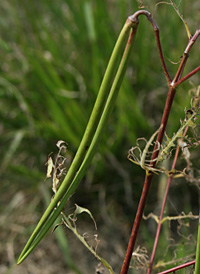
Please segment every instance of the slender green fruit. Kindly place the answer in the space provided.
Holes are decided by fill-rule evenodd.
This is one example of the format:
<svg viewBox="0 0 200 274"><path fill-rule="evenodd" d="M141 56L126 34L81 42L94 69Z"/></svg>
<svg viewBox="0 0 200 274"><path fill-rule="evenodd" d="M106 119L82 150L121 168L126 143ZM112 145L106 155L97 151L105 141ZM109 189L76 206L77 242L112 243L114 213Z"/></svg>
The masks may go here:
<svg viewBox="0 0 200 274"><path fill-rule="evenodd" d="M137 23L127 19L127 20L119 36L111 57L103 80L91 115L83 137L73 161L67 174L54 198L52 200L29 239L18 260L19 265L32 251L47 233L60 213L63 209L69 196L74 193L85 173L94 155L95 151L114 105L119 90L125 73L130 52L132 45L132 41L135 36L137 28ZM128 39L118 70L117 69L119 61L121 55L127 39Z"/></svg>

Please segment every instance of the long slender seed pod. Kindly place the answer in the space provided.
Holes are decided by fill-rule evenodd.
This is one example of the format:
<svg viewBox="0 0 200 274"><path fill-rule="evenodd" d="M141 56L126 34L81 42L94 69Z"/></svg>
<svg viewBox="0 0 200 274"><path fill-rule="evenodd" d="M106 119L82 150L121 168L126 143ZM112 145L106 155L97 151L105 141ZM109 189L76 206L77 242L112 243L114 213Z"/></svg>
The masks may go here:
<svg viewBox="0 0 200 274"><path fill-rule="evenodd" d="M88 166L92 159L106 123L114 105L117 95L123 79L132 44L132 41L136 34L137 26L139 22L138 17L140 14L144 14L153 25L159 50L159 52L166 77L169 83L171 79L166 68L159 39L158 28L151 15L148 11L142 10L137 12L128 18L120 34L110 60L103 80L99 92L97 99L80 145L68 172L63 182L39 222L18 259L18 264L22 262L41 240L49 230L55 220L63 209L68 198L75 190L79 184ZM129 39L117 73L115 77L115 74L117 69L119 58L129 35Z"/></svg>
<svg viewBox="0 0 200 274"><path fill-rule="evenodd" d="M103 130L114 105L117 95L123 79L131 49L133 39L137 29L137 23L127 19L127 20L120 34L112 55L103 81L93 110L84 135L76 155L72 164L61 186L42 217L39 222L26 245L21 254L18 260L18 265L25 259L41 240L48 231L64 207L67 200L77 187L81 180L94 154ZM114 76L119 57L129 34L129 37L119 68L115 77ZM55 208L60 200L60 203L56 209ZM87 156L84 157L85 151ZM106 98L107 99L106 106L105 104ZM114 82L112 83L114 77ZM90 145L91 139L92 143Z"/></svg>

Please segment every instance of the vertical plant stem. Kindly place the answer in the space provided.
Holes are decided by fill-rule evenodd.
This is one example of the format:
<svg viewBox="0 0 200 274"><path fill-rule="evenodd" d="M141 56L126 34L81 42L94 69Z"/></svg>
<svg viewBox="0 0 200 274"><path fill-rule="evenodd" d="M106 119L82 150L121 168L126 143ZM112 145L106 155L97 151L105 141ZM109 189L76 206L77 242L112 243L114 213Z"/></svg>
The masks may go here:
<svg viewBox="0 0 200 274"><path fill-rule="evenodd" d="M146 174L145 180L140 200L136 214L135 220L134 223L130 237L126 254L122 267L121 272L121 274L127 274L129 267L134 247L138 232L145 206L147 198L150 188L153 176L153 173L148 173L150 174ZM158 147L158 143L161 145L164 134L168 119L171 108L175 94L176 90L171 86L170 87L168 93L167 101L166 102L162 119L155 147L154 148L154 152L152 156L151 167L155 167L156 163L155 159L157 158L159 152Z"/></svg>
<svg viewBox="0 0 200 274"><path fill-rule="evenodd" d="M197 240L196 255L195 270L195 274L199 274L200 272L200 218L199 218L198 233Z"/></svg>
<svg viewBox="0 0 200 274"><path fill-rule="evenodd" d="M148 269L147 274L150 274L152 269L154 259L157 246L160 233L162 224L162 220L166 203L169 190L173 176L173 173L168 179L168 180L163 200L160 214L155 239L153 248L152 253L150 260ZM180 147L178 146L175 153L174 160L172 165L171 170L175 169L176 164L178 156L180 149ZM183 136L185 136L187 132L188 128L189 127L187 127L184 132Z"/></svg>
<svg viewBox="0 0 200 274"><path fill-rule="evenodd" d="M189 53L192 47L199 35L199 32L195 32L194 36L190 38L185 50L180 64L176 74L169 88L164 110L160 126L160 130L158 134L156 142L152 156L150 166L155 168L156 163L156 159L159 153L158 144L161 144L162 142L168 119L174 98L176 91L175 85L177 81L179 81L181 77L186 63L189 56ZM129 267L131 259L139 228L144 210L146 202L150 188L153 177L153 173L149 172L146 175L142 192L138 207L135 218L128 245L121 271L121 274L127 274Z"/></svg>

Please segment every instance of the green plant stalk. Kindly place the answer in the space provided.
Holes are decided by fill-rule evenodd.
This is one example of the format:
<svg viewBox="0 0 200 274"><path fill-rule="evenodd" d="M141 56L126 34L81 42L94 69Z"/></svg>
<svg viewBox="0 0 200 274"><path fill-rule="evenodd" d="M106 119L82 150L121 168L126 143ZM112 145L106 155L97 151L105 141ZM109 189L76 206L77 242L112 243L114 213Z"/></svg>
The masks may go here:
<svg viewBox="0 0 200 274"><path fill-rule="evenodd" d="M197 274L200 273L200 217L199 219L198 231L197 242L196 253L195 268L195 272L193 273Z"/></svg>
<svg viewBox="0 0 200 274"><path fill-rule="evenodd" d="M68 198L75 190L78 186L84 174L92 159L106 123L114 105L117 95L123 79L127 64L128 58L129 57L132 44L131 42L135 35L137 28L137 23L127 19L127 20L120 34L110 60L94 107L89 121L80 145L69 170L63 182L58 191L43 215L18 259L18 264L20 264L32 251L50 229L52 225L63 209ZM129 39L117 73L115 77L114 76L118 62L118 60L127 39L129 34ZM60 200L61 202L55 210L55 208ZM108 99L105 106L105 102L108 97ZM91 139L92 141L90 146ZM84 159L85 152L86 154Z"/></svg>
<svg viewBox="0 0 200 274"><path fill-rule="evenodd" d="M76 227L73 226L70 221L68 217L63 214L61 215L63 215L63 219L64 223L74 234L91 253L105 266L108 270L110 274L114 274L113 270L109 263L104 259L98 255L94 249L88 244L84 237L79 234L76 228Z"/></svg>

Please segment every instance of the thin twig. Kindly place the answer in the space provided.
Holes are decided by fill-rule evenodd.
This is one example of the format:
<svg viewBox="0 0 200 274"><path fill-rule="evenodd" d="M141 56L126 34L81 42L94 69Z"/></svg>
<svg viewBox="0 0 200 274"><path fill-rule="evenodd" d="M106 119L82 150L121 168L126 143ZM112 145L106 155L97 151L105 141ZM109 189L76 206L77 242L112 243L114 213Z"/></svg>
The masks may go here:
<svg viewBox="0 0 200 274"><path fill-rule="evenodd" d="M148 274L150 274L152 269L154 259L157 246L160 234L162 223L163 216L168 194L171 183L173 177L173 173L168 179L168 180L164 196L161 209L159 220L156 233L154 244L151 257L150 260L149 267L147 273ZM174 160L172 165L171 170L175 169L176 164L178 157L178 155L180 150L180 146L178 146L175 153ZM188 128L189 127L187 127L184 132L183 136L185 136L187 132Z"/></svg>
<svg viewBox="0 0 200 274"><path fill-rule="evenodd" d="M171 4L180 18L184 24L188 37L189 39L191 36L191 35L188 25L186 21L183 17L183 16L180 12L179 8L181 1L179 3L177 7L173 0L170 0Z"/></svg>
<svg viewBox="0 0 200 274"><path fill-rule="evenodd" d="M156 274L165 274L174 273L174 272L187 267L195 264L195 260L188 262L178 266L172 268L158 273Z"/></svg>
<svg viewBox="0 0 200 274"><path fill-rule="evenodd" d="M139 23L139 21L138 17L141 15L145 15L152 25L154 30L155 35L158 49L159 50L159 54L161 62L168 84L170 84L172 80L167 69L166 64L164 59L161 45L159 32L159 28L157 24L153 18L150 12L149 12L145 10L140 10L133 14L134 15L129 16L129 18L131 21Z"/></svg>
<svg viewBox="0 0 200 274"><path fill-rule="evenodd" d="M174 84L174 87L177 87L182 83L188 79L195 74L200 70L200 66L199 66L185 76L178 81Z"/></svg>

